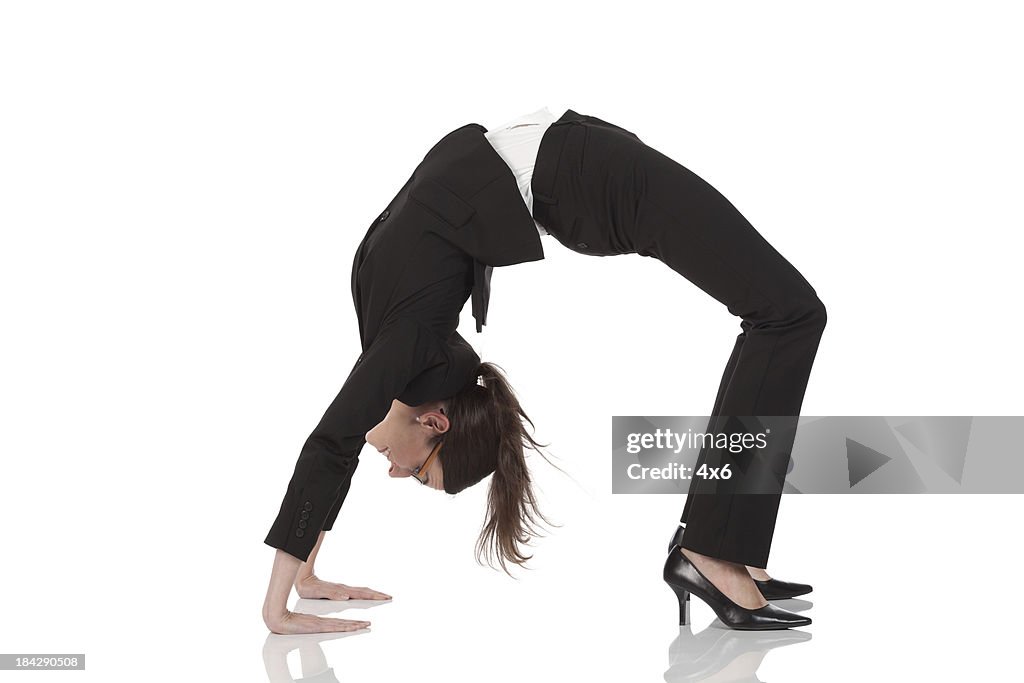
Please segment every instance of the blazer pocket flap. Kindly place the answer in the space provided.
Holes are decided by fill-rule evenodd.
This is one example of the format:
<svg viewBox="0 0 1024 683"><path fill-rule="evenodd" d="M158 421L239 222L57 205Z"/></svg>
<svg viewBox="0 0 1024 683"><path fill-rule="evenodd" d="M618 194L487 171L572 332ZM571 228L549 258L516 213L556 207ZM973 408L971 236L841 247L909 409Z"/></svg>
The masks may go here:
<svg viewBox="0 0 1024 683"><path fill-rule="evenodd" d="M460 227L468 221L475 212L474 207L447 188L438 182L431 179L423 179L409 190L411 198L421 204L434 213L441 219L455 227Z"/></svg>

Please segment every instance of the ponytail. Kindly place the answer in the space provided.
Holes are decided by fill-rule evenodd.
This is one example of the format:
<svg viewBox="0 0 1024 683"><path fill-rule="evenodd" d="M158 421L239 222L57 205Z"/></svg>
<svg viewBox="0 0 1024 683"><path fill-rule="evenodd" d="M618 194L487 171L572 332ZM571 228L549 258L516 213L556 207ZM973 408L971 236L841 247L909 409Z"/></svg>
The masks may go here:
<svg viewBox="0 0 1024 683"><path fill-rule="evenodd" d="M509 573L508 562L522 567L533 555L526 555L522 546L529 544L533 537L541 536L540 523L556 526L540 512L525 454L525 447L533 448L550 462L540 449L541 445L525 430L524 422L533 426L504 375L493 363L481 362L472 382L448 402L451 425L440 453L445 491L455 494L493 473L487 497L487 510L481 532L476 543L476 558L479 563L485 555L490 566L495 557L503 571Z"/></svg>

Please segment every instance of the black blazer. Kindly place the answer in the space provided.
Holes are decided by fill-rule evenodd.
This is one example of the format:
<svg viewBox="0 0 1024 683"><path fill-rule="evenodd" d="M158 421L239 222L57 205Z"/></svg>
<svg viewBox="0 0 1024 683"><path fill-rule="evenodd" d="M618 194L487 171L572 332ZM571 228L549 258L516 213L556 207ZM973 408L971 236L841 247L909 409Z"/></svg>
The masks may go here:
<svg viewBox="0 0 1024 683"><path fill-rule="evenodd" d="M316 542L318 529L330 529L346 496L367 432L385 417L395 397L410 406L450 397L472 380L481 359L457 331L460 312L470 296L477 332L481 332L487 317L492 268L544 259L540 235L518 188L513 172L485 138L486 127L472 122L449 133L433 145L401 189L372 222L355 253L351 274L351 289L356 310L362 351L338 394L302 448L280 510L265 542L305 561Z"/></svg>
<svg viewBox="0 0 1024 683"><path fill-rule="evenodd" d="M478 333L486 322L492 268L545 258L540 236L510 168L484 137L485 127L471 122L442 137L428 152L401 189L374 220L357 249L351 273L352 294L358 318L362 352L347 383L352 402L336 420L347 425L347 437L366 432L384 417L394 397L412 406L449 397L467 383L481 360L457 331L461 311L470 296Z"/></svg>
<svg viewBox="0 0 1024 683"><path fill-rule="evenodd" d="M419 250L428 234L444 240L448 248L448 255L434 249L434 257L464 255L472 261L472 309L477 332L481 332L487 316L492 267L544 259L541 237L519 190L513 172L484 137L487 128L471 122L447 134L431 148L402 188L370 225L356 253L352 271L352 291L364 350L387 315L391 313L389 297L404 279L415 278L420 285L432 277L419 277L421 270L436 268Z"/></svg>

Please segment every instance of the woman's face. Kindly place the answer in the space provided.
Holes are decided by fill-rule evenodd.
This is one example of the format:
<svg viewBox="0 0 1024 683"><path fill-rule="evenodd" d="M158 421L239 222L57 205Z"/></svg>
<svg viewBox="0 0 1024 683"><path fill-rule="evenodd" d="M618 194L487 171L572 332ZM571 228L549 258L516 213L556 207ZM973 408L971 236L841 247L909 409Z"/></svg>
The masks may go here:
<svg viewBox="0 0 1024 683"><path fill-rule="evenodd" d="M365 440L390 460L389 476L396 478L406 478L412 476L414 470L426 461L431 451L430 440L447 431L450 425L447 417L444 402L437 402L411 407L395 399L386 417L365 435ZM426 471L419 474L422 479L425 474L428 486L443 491L443 476L440 459L435 457Z"/></svg>

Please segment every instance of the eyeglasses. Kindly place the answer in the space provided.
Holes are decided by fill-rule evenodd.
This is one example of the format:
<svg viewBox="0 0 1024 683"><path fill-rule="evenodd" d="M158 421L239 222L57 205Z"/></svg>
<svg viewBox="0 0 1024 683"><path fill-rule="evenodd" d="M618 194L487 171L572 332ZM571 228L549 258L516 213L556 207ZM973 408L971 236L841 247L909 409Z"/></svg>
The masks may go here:
<svg viewBox="0 0 1024 683"><path fill-rule="evenodd" d="M436 456L444 442L440 440L434 447L428 457L423 464L412 470L412 476L423 485L427 485L429 477L426 476L426 472L430 464ZM421 478L421 473L424 473L424 478Z"/></svg>

